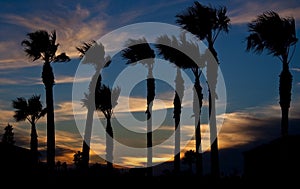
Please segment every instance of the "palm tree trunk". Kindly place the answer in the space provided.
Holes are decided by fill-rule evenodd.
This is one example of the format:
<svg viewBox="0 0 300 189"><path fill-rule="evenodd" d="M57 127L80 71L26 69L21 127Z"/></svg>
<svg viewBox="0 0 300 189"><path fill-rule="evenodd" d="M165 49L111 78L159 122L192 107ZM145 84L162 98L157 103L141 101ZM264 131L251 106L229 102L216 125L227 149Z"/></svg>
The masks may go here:
<svg viewBox="0 0 300 189"><path fill-rule="evenodd" d="M43 82L45 86L46 96L47 116L47 164L50 171L53 171L55 166L55 132L54 111L53 91L54 79L54 75L52 69L52 68L49 62L45 62L43 68L42 76Z"/></svg>
<svg viewBox="0 0 300 189"><path fill-rule="evenodd" d="M216 121L216 120L215 99L213 94L211 93L213 92L209 92L209 119L210 133L211 151L211 174L213 178L219 178L220 174L219 161L219 157L218 140L218 136Z"/></svg>
<svg viewBox="0 0 300 189"><path fill-rule="evenodd" d="M147 170L147 176L153 176L153 170L152 165L153 167L152 160L153 153L152 150L152 110L153 102L155 95L155 79L153 78L152 71L153 70L149 69L147 80L147 108L146 112L147 116Z"/></svg>
<svg viewBox="0 0 300 189"><path fill-rule="evenodd" d="M214 49L212 41L210 39L209 46L209 50L213 55L215 59L215 61L208 62L207 67L207 76L209 92L209 122L210 132L211 154L211 173L212 177L218 179L220 176L219 155L218 142L218 134L216 118L216 112L215 101L217 98L216 90L218 73L218 64L219 64L216 50Z"/></svg>
<svg viewBox="0 0 300 189"><path fill-rule="evenodd" d="M179 68L177 68L177 73L175 81L175 90L176 88L174 100L173 102L174 106L174 113L175 129L175 140L174 159L174 170L175 174L179 174L180 170L180 127L180 120L181 110L181 106L184 90L183 81L184 83L182 76L181 77L181 72Z"/></svg>
<svg viewBox="0 0 300 189"><path fill-rule="evenodd" d="M38 163L38 137L36 129L36 126L34 121L32 121L31 124L31 135L30 148L32 155L32 161L33 165L37 165Z"/></svg>
<svg viewBox="0 0 300 189"><path fill-rule="evenodd" d="M283 67L282 71L280 75L279 88L280 102L279 102L281 109L282 114L281 121L281 136L284 137L288 135L289 119L289 111L291 99L292 80L292 76L289 70L289 66L287 61L285 58L283 61Z"/></svg>
<svg viewBox="0 0 300 189"><path fill-rule="evenodd" d="M175 127L175 141L174 158L174 170L175 174L179 174L180 170L180 113L174 115ZM174 101L174 104L179 104L180 102L178 95L176 94ZM174 110L175 112L175 108L174 106Z"/></svg>
<svg viewBox="0 0 300 189"><path fill-rule="evenodd" d="M87 169L89 165L89 161L90 147L90 142L92 133L92 129L93 119L94 112L93 108L89 107L88 106L87 113L87 117L85 126L85 130L83 143L82 148L82 163L83 169Z"/></svg>
<svg viewBox="0 0 300 189"><path fill-rule="evenodd" d="M114 149L113 140L113 131L111 123L111 119L110 116L107 116L106 119L107 119L106 134L106 158L108 171L111 172L113 168L113 147Z"/></svg>
<svg viewBox="0 0 300 189"><path fill-rule="evenodd" d="M95 107L95 92L96 88L101 86L102 78L101 73L100 75L101 68L96 69L96 71L92 78L90 83L89 86L89 91L87 109L87 117L85 127L84 138L82 148L82 163L83 169L87 170L89 166L90 146L91 137L92 133L93 122L93 118Z"/></svg>
<svg viewBox="0 0 300 189"><path fill-rule="evenodd" d="M202 92L202 88L200 84L200 77L197 75L195 78L194 90L193 109L195 117L195 130L196 150L196 174L200 176L203 176L203 164L202 147L201 142L202 138L201 136L200 117L202 105L203 96Z"/></svg>

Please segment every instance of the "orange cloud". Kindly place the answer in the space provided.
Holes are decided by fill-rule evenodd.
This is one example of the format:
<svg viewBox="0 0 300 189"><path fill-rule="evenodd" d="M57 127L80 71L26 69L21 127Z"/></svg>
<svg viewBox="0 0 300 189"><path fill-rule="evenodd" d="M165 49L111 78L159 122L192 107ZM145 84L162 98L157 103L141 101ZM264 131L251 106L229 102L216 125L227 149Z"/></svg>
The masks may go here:
<svg viewBox="0 0 300 189"><path fill-rule="evenodd" d="M29 15L21 16L13 14L0 15L1 18L4 22L25 28L31 32L42 29L49 30L56 30L57 34L57 42L61 45L58 49L58 53L65 52L72 58L78 58L79 54L76 49L76 47L81 45L82 42L93 40L97 40L104 32L106 24L103 18L105 15L98 14L103 12L103 5L98 7L97 17L91 17L91 13L90 10L83 8L79 5L73 11L66 8L62 11L63 13L54 14L50 12L45 11L43 15L38 12L33 12ZM3 56L0 60L0 69L18 68L38 65L39 64L29 63L25 54L20 44L22 40L26 38L26 34L23 34L23 38L18 37L13 39L14 41L0 42L0 52ZM19 41L15 42L17 38Z"/></svg>

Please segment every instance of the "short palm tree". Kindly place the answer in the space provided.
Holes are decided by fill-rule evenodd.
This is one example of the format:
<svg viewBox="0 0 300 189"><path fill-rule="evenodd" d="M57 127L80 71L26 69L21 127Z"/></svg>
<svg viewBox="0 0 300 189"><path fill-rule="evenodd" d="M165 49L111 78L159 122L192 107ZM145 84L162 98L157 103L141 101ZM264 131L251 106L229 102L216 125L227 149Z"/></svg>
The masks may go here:
<svg viewBox="0 0 300 189"><path fill-rule="evenodd" d="M67 62L71 59L64 53L56 55L59 44L56 43L56 31L49 33L44 30L39 30L27 34L28 39L23 40L21 44L24 46L24 50L29 58L35 61L40 59L44 62L43 67L42 76L42 80L44 84L46 93L47 120L47 162L49 170L54 170L55 164L55 131L54 112L53 89L55 83L54 74L50 63L59 62Z"/></svg>
<svg viewBox="0 0 300 189"><path fill-rule="evenodd" d="M189 174L192 174L193 171L192 166L193 168L193 163L197 162L196 161L196 152L193 150L189 150L185 152L184 155L183 159L183 163L187 164L189 168Z"/></svg>
<svg viewBox="0 0 300 189"><path fill-rule="evenodd" d="M289 64L292 58L293 54L291 47L295 46L298 40L296 36L295 24L295 20L291 17L285 18L280 17L276 12L272 11L268 11L258 16L255 20L248 24L248 29L250 33L247 39L247 46L246 50L248 51L252 50L256 53L261 54L265 49L270 54L274 56L279 58L282 64L282 70L280 75L279 84L279 93L280 99L279 103L281 108L282 115L281 120L281 136L288 136L289 118L289 111L291 99L292 80L292 76L289 69Z"/></svg>
<svg viewBox="0 0 300 189"><path fill-rule="evenodd" d="M155 80L153 76L153 70L155 54L154 51L146 40L145 38L134 40L136 39L129 39L125 44L127 48L122 51L122 57L126 59L127 59L127 64L136 65L134 64L140 63L146 66L148 70L147 81L147 107L146 111L147 119L147 174L149 176L153 176L152 163L152 110L153 103L155 96Z"/></svg>
<svg viewBox="0 0 300 189"><path fill-rule="evenodd" d="M34 164L38 164L38 137L36 128L36 124L39 119L45 115L47 111L45 107L44 109L40 100L40 95L32 95L27 101L24 97L20 97L12 101L12 107L16 109L14 113L14 119L18 122L27 120L31 125L31 132L30 149L32 153L33 157L32 158Z"/></svg>
<svg viewBox="0 0 300 189"><path fill-rule="evenodd" d="M82 168L87 169L89 165L90 148L90 144L92 132L93 117L95 109L95 91L97 85L101 86L102 79L101 74L102 68L109 66L111 61L109 56L105 56L105 52L104 47L101 43L97 43L95 40L90 42L84 42L81 47L76 47L80 54L79 57L82 61L83 64L90 64L94 66L95 72L90 81L89 86L88 93L85 93L85 98L82 100L83 104L87 109L87 115L85 128L84 137L82 148Z"/></svg>
<svg viewBox="0 0 300 189"><path fill-rule="evenodd" d="M114 148L113 139L114 138L113 133L113 128L111 123L111 119L113 114L113 108L118 104L118 100L120 93L121 89L118 87L111 89L108 86L104 85L100 85L96 92L96 99L95 101L96 105L96 109L102 112L105 117L107 121L106 128L106 155L107 167L110 172L113 168L113 152Z"/></svg>
<svg viewBox="0 0 300 189"><path fill-rule="evenodd" d="M203 175L203 163L201 139L201 129L200 124L201 124L200 120L201 112L203 101L202 87L200 81L200 77L202 73L202 69L203 69L205 65L202 59L198 45L187 40L184 33L180 37L179 41L174 35L171 39L166 35L162 36L157 39L157 43L156 47L158 48L159 54L163 56L167 60L175 64L178 68L185 69L190 69L194 76L194 83L193 106L193 110L195 121L195 135L196 161L196 171L198 175ZM174 109L175 123L180 120L178 120L180 115L178 109L179 108ZM186 53L191 53L193 59L197 59L199 61L197 65ZM173 103L181 108L181 104L177 104ZM180 89L178 94L180 94L183 89Z"/></svg>
<svg viewBox="0 0 300 189"><path fill-rule="evenodd" d="M4 129L5 131L3 135L2 136L2 140L1 142L5 144L12 145L16 144L15 143L14 136L13 127L12 125L8 123L6 127Z"/></svg>
<svg viewBox="0 0 300 189"><path fill-rule="evenodd" d="M220 177L219 159L217 130L216 119L215 100L217 99L216 88L217 84L218 68L219 61L218 60L217 53L214 47L214 43L221 32L228 32L230 20L227 15L227 8L222 6L217 9L212 7L203 5L199 2L195 1L193 5L187 8L185 12L176 15L176 22L184 29L195 35L199 40L206 40L208 45L208 49L212 54L216 60L217 64L213 60L208 60L207 67L207 78L209 91L209 124L210 128L211 148L211 173L213 177Z"/></svg>

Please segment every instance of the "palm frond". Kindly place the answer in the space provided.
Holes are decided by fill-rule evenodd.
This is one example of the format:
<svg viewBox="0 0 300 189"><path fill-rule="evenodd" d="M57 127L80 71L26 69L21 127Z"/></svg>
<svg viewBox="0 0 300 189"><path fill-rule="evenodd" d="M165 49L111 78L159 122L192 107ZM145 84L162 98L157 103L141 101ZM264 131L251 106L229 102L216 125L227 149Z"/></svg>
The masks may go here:
<svg viewBox="0 0 300 189"><path fill-rule="evenodd" d="M118 103L118 99L120 95L121 89L121 88L117 86L117 87L112 89L111 96L112 108L114 108Z"/></svg>
<svg viewBox="0 0 300 189"><path fill-rule="evenodd" d="M94 65L95 68L99 70L100 69L104 67L108 67L109 66L111 62L111 58L110 57L105 55L105 50L104 45L93 40L89 42L84 42L81 47L76 47L76 48L79 52L80 53L79 58L81 58L83 64L90 64Z"/></svg>
<svg viewBox="0 0 300 189"><path fill-rule="evenodd" d="M38 118L44 117L47 113L47 108L43 108L38 116Z"/></svg>
<svg viewBox="0 0 300 189"><path fill-rule="evenodd" d="M24 48L24 50L29 58L33 61L40 59L41 59L48 62L53 62L51 61L58 62L62 62L69 61L69 59L66 55L65 53L59 54L61 55L56 56L56 54L59 44L56 44L56 34L55 30L50 33L44 30L37 30L37 31L30 33L26 34L28 38L22 41L21 44Z"/></svg>
<svg viewBox="0 0 300 189"><path fill-rule="evenodd" d="M229 32L230 19L229 18L226 14L227 14L227 8L225 6L221 6L218 10L217 8L217 20L215 28L215 30L219 30L223 31L227 33Z"/></svg>
<svg viewBox="0 0 300 189"><path fill-rule="evenodd" d="M265 48L268 54L271 54L275 56L288 56L290 46L295 45L298 40L296 36L295 26L295 22L293 18L289 17L285 18L280 17L279 14L273 11L267 11L262 14L257 16L257 18L248 24L248 30L250 34L247 38L247 45L246 50L253 50L254 52L261 53Z"/></svg>
<svg viewBox="0 0 300 189"><path fill-rule="evenodd" d="M14 117L16 121L23 121L27 119L31 122L36 122L39 118L44 116L47 112L46 108L43 108L42 103L40 100L40 95L32 95L27 101L24 97L20 97L14 100L12 100L12 107L16 109L13 117Z"/></svg>
<svg viewBox="0 0 300 189"><path fill-rule="evenodd" d="M151 59L155 58L155 54L153 49L151 48L149 44L145 38L142 38L138 39L128 39L130 40L126 41L125 46L126 47L123 51L122 49L121 56L128 61L127 62L126 64L135 64L139 62L145 65L147 65L153 63L153 61L142 61L144 60Z"/></svg>
<svg viewBox="0 0 300 189"><path fill-rule="evenodd" d="M42 110L42 104L40 100L40 95L32 95L28 100L28 114L34 116L36 118L38 118L40 113Z"/></svg>
<svg viewBox="0 0 300 189"><path fill-rule="evenodd" d="M23 121L27 118L28 114L28 105L26 99L22 97L17 98L16 100L12 100L12 104L13 108L15 108L16 109L14 113L14 118L17 122L19 121Z"/></svg>
<svg viewBox="0 0 300 189"><path fill-rule="evenodd" d="M179 41L174 35L171 39L166 35L158 37L156 41L158 43L154 46L158 49L158 54L164 57L164 59L168 60L176 65L177 67L185 69L194 68L198 68L198 66L191 58L191 57L196 60L201 60L201 57L200 50L197 44L190 41L187 41L184 35L185 34L181 35ZM199 65L203 65L200 62L199 63Z"/></svg>
<svg viewBox="0 0 300 189"><path fill-rule="evenodd" d="M89 42L83 42L81 46L77 47L76 48L79 53L79 58L82 59L85 55L85 54L90 48L92 46L97 42L93 40Z"/></svg>
<svg viewBox="0 0 300 189"><path fill-rule="evenodd" d="M119 102L117 102L121 91L120 87L117 87L113 89L106 85L102 85L97 89L96 93L95 98L96 109L102 111L105 115L106 116L111 116L112 110L118 103Z"/></svg>
<svg viewBox="0 0 300 189"><path fill-rule="evenodd" d="M205 39L210 34L214 27L216 20L216 10L211 8L211 7L203 5L199 2L195 1L193 5L189 7L183 12L181 13L176 15L176 23L177 23L184 29L190 32L196 36L201 40Z"/></svg>

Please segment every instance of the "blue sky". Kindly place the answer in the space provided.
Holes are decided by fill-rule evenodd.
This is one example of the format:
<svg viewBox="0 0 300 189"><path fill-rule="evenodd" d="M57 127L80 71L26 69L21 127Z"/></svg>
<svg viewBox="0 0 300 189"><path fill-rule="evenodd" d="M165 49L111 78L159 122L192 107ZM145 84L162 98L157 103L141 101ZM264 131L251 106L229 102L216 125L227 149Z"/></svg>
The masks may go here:
<svg viewBox="0 0 300 189"><path fill-rule="evenodd" d="M66 52L72 59L69 63L52 64L57 82L54 87L55 99L57 144L57 159L70 162L70 158L76 150L80 150L82 141L79 132L82 127L76 128L73 113L72 94L73 78L80 62L77 51L75 47L86 41L98 39L107 33L126 25L143 22L160 22L176 25L174 16L192 5L193 1L179 0L171 1L124 1L118 0L96 1L1 1L0 2L0 122L0 132L10 122L14 127L16 144L25 147L29 147L29 123L22 122L17 123L12 119L13 111L11 104L11 100L21 96L28 98L33 94L41 94L44 103L44 88L41 82L41 62L29 62L20 44L22 40L26 38L26 33L40 29L57 30L57 40L60 44L59 51ZM229 34L221 34L216 41L215 47L218 53L221 68L226 86L227 98L227 105L225 119L220 135L220 148L225 149L243 147L260 143L279 136L280 130L280 110L278 102L278 88L279 74L281 70L280 60L265 53L258 55L245 51L246 46L245 39L247 35L247 23L265 11L272 10L276 11L282 16L293 16L296 21L296 31L298 37L300 32L300 4L297 0L277 1L252 1L233 0L229 1L200 1L204 4L216 6L223 5L227 7L231 23ZM291 122L290 127L291 133L299 133L300 97L300 51L297 44L290 67L293 77L292 101L290 112ZM164 92L162 86L158 92L158 99L165 103L165 107L170 109L164 113L171 112L173 96ZM41 150L45 150L45 119L41 119L38 124L39 144ZM144 99L135 95L134 103L136 108L135 113L144 112ZM143 165L143 157L135 158L123 158L123 162L131 160L131 165ZM133 93L141 92L143 84L139 84ZM96 146L97 142L95 138L95 147L101 151L102 146ZM162 108L157 106L157 114L159 115ZM172 119L167 121L164 125L172 124ZM83 116L86 110L82 109L81 115Z"/></svg>

